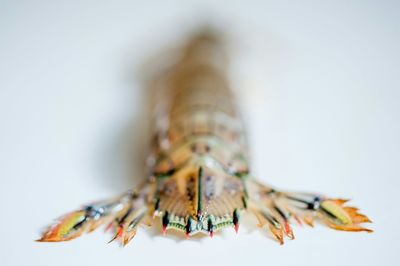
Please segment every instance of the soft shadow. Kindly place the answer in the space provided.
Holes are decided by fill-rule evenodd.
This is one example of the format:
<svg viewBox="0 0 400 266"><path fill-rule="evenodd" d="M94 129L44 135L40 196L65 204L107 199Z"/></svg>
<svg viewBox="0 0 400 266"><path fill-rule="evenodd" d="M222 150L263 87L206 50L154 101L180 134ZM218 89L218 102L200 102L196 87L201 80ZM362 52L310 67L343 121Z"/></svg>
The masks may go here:
<svg viewBox="0 0 400 266"><path fill-rule="evenodd" d="M99 168L101 172L99 175L99 184L114 193L120 193L135 187L139 183L148 177L149 174L146 168L146 159L150 151L152 134L152 121L154 106L154 95L160 88L163 79L167 74L167 70L176 54L170 47L161 47L158 52L152 53L140 63L135 63L128 66L128 70L127 85L123 86L130 91L120 91L129 98L128 101L133 107L128 109L133 115L128 114L129 119L120 123L115 123L110 126L123 125L118 129L112 128L107 136L104 147L101 151L99 162Z"/></svg>

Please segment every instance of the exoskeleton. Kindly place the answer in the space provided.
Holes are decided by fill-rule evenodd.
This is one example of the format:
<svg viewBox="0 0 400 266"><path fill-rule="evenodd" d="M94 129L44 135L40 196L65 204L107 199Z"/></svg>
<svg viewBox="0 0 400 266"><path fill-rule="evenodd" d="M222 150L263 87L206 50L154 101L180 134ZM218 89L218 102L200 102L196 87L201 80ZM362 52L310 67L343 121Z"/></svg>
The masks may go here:
<svg viewBox="0 0 400 266"><path fill-rule="evenodd" d="M93 203L59 218L57 222L48 228L39 241L64 241L76 238L85 232L89 232L104 224L114 231L113 239L119 239L125 246L136 233L139 224L144 223L148 224L158 217L161 221L163 233L171 229L182 231L187 237L199 233L204 233L212 236L219 230L230 227L238 231L240 216L245 213L250 213L256 216L260 227L266 226L275 238L282 244L285 237L294 238L291 225L292 221L312 225L314 220L318 219L333 229L349 231L372 231L359 225L370 220L358 212L357 208L345 206L346 200L328 198L322 195L282 191L258 182L250 173L246 140L242 121L226 76L227 57L222 44L215 34L208 32L201 32L190 39L182 49L182 55L169 70L160 87L155 100L153 131L151 152L147 161L148 176L143 181L141 185L113 199Z"/></svg>

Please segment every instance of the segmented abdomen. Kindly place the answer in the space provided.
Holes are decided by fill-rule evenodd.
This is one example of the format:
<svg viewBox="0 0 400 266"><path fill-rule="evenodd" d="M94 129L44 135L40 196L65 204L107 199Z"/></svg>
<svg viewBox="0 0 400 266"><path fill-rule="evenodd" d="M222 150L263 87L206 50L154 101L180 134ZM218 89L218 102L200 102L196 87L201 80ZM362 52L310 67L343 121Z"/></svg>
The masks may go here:
<svg viewBox="0 0 400 266"><path fill-rule="evenodd" d="M154 132L152 151L148 164L151 178L145 181L135 189L113 199L92 203L61 217L45 231L38 241L47 242L65 241L73 239L88 231L92 231L104 223L109 223L108 228L114 228L114 236L111 241L119 238L124 246L135 236L137 228L140 223L150 224L149 215L157 215L162 217L163 231L169 228L179 229L188 235L200 232L209 233L212 237L214 232L225 227L232 226L238 231L239 213L243 209L254 214L260 227L267 226L274 237L283 245L285 235L294 240L294 235L290 225L291 221L313 225L313 220L318 219L330 227L338 230L372 232L371 229L363 227L363 223L371 222L368 217L358 212L357 208L346 205L346 200L326 197L313 193L284 192L263 184L248 175L247 151L242 123L237 112L234 100L225 77L226 64L222 47L215 36L206 33L198 35L187 44L182 57L158 83L155 111Z"/></svg>
<svg viewBox="0 0 400 266"><path fill-rule="evenodd" d="M232 94L225 77L225 59L222 47L211 35L201 35L188 44L181 60L171 71L161 100L165 105L157 110L155 121L154 162L151 166L153 174L157 181L157 190L155 203L156 213L163 216L163 222L164 228L171 227L184 230L189 234L201 231L210 233L227 226L236 225L238 220L238 211L244 208L246 203L245 189L241 177L248 172L247 155L246 146L242 123L239 118Z"/></svg>

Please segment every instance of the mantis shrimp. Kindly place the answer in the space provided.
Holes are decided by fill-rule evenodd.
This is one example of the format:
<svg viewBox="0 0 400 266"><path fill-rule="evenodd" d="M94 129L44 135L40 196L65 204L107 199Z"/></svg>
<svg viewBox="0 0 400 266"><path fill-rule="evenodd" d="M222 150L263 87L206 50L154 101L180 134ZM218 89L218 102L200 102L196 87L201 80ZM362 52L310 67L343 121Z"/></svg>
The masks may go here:
<svg viewBox="0 0 400 266"><path fill-rule="evenodd" d="M148 175L138 187L112 199L93 203L65 215L60 218L46 230L38 241L43 242L54 242L71 240L80 236L85 232L90 232L104 224L115 233L112 240L119 239L124 246L134 237L139 225L143 223L147 224L157 217L161 220L163 234L172 229L182 231L187 237L199 233L205 233L212 237L216 232L231 226L238 232L241 213L253 213L257 219L260 227L267 227L277 241L283 245L284 238L294 239L291 223L294 221L311 225L318 219L329 227L339 230L373 232L360 224L371 222L366 216L359 213L357 208L346 206L346 200L326 197L319 194L282 191L261 183L252 176L249 168L247 148L244 127L236 105L233 93L229 87L226 74L227 57L220 39L212 32L201 32L188 41L182 48L182 54L169 71L155 101L153 130L151 151L147 161Z"/></svg>

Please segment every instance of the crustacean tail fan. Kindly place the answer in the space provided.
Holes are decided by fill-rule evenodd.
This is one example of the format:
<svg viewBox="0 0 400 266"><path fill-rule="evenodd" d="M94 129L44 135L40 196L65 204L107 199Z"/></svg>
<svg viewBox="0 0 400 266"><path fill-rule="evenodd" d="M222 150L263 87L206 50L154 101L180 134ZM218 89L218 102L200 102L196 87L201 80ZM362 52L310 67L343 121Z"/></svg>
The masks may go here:
<svg viewBox="0 0 400 266"><path fill-rule="evenodd" d="M295 220L298 224L304 223L310 226L314 226L315 220L318 220L329 227L337 230L358 232L362 231L367 232L372 232L372 230L364 227L362 224L371 222L367 216L358 212L358 208L352 207L345 204L348 200L343 199L329 198L320 195L309 193L295 193L278 191L254 181L252 185L255 192L249 201L249 209L258 219L260 227L267 225L274 237L283 245L285 235L294 240L294 236L290 223Z"/></svg>
<svg viewBox="0 0 400 266"><path fill-rule="evenodd" d="M107 224L106 230L112 229L116 233L110 242L118 238L124 246L135 236L138 224L146 222L146 217L148 216L147 191L146 186L138 192L130 191L114 199L97 202L87 205L80 209L69 213L61 217L53 224L48 227L37 242L58 242L71 240L80 236L84 233L93 231L102 225Z"/></svg>

